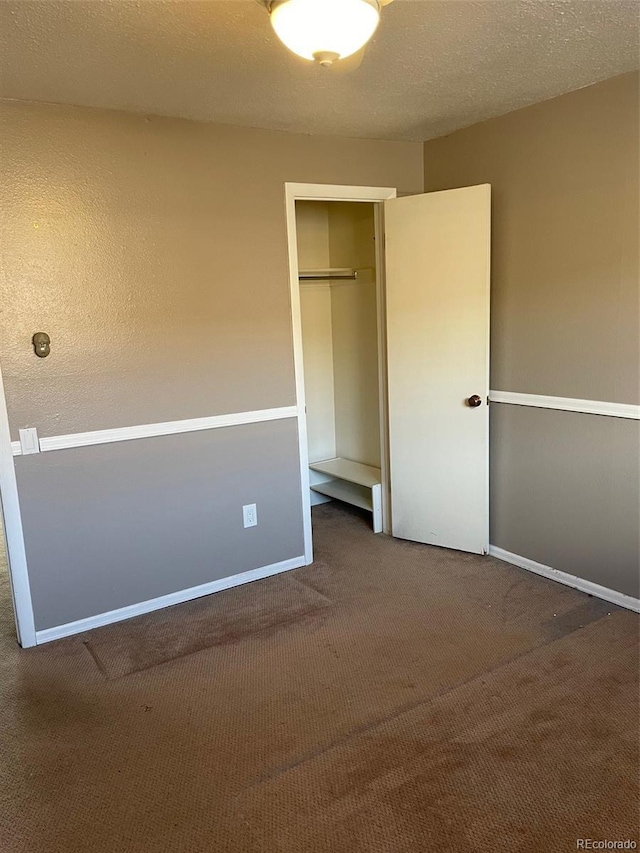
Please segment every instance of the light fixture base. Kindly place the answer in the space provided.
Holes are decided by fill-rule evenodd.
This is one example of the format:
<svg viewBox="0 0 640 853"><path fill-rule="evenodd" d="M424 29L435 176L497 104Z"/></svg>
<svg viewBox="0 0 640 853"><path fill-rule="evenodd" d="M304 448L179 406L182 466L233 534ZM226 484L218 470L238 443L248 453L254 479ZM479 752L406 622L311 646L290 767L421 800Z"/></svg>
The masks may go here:
<svg viewBox="0 0 640 853"><path fill-rule="evenodd" d="M268 11L273 29L282 43L295 54L303 59L314 61L324 67L329 67L336 61L346 59L355 54L369 42L378 27L382 7L388 4L383 0L256 0Z"/></svg>
<svg viewBox="0 0 640 853"><path fill-rule="evenodd" d="M267 9L269 13L272 11L272 7L279 1L277 0L256 0L257 3ZM388 5L394 1L392 0L368 0L373 5L378 5L379 7L383 7Z"/></svg>
<svg viewBox="0 0 640 853"><path fill-rule="evenodd" d="M321 66L325 68L330 68L334 62L339 60L340 56L338 53L330 51L317 51L313 56L315 61Z"/></svg>

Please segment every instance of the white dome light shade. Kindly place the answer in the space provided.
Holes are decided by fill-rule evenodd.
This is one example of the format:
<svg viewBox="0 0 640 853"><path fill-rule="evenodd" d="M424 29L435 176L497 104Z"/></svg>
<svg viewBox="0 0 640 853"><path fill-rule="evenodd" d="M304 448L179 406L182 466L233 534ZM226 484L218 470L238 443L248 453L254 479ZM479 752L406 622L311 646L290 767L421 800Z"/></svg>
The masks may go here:
<svg viewBox="0 0 640 853"><path fill-rule="evenodd" d="M330 64L332 60L342 59L355 53L367 43L377 28L380 18L380 5L378 0L273 0L271 7L271 23L280 40L293 52L309 61L315 59L324 64Z"/></svg>

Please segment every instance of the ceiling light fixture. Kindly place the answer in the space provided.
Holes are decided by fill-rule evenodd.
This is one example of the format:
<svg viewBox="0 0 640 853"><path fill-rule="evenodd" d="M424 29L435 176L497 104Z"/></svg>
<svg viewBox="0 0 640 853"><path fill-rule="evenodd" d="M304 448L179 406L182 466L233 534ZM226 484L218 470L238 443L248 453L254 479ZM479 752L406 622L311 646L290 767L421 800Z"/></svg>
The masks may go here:
<svg viewBox="0 0 640 853"><path fill-rule="evenodd" d="M305 59L317 61L321 66L329 67L336 61L353 55L369 41L378 26L381 8L393 0L259 0L268 10L273 28L280 39L292 52Z"/></svg>

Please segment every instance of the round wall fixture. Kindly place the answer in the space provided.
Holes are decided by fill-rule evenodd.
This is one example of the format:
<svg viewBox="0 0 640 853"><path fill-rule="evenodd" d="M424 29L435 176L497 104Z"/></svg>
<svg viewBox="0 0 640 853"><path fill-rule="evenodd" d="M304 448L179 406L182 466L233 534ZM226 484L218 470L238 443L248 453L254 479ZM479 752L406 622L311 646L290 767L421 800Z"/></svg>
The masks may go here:
<svg viewBox="0 0 640 853"><path fill-rule="evenodd" d="M355 54L369 41L379 24L381 8L393 0L257 0L268 9L273 28L280 40L294 53L307 60L314 60L324 67L330 67L334 62Z"/></svg>

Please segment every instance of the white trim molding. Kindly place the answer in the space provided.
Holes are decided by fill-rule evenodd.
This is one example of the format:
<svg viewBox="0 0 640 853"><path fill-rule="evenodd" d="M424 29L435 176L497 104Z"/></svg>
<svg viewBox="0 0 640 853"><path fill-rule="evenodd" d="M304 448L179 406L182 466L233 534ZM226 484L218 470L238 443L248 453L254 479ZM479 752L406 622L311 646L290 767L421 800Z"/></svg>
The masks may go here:
<svg viewBox="0 0 640 853"><path fill-rule="evenodd" d="M489 549L490 555L505 562L573 588L593 596L607 601L640 614L640 599L634 598L618 591L610 589L590 581L553 568L519 555L514 554L492 544Z"/></svg>
<svg viewBox="0 0 640 853"><path fill-rule="evenodd" d="M14 445L11 441L8 415L1 371L0 372L0 490L8 561L10 585L13 602L18 641L22 647L30 647L36 644L36 636L24 538L15 468L13 459ZM16 442L18 446L21 452L20 442Z"/></svg>
<svg viewBox="0 0 640 853"><path fill-rule="evenodd" d="M278 408L213 416L169 422L141 425L46 437L40 438L40 451L44 452L161 436L250 424L293 418L297 416L296 405ZM12 442L12 450L14 457L22 454L20 442Z"/></svg>
<svg viewBox="0 0 640 853"><path fill-rule="evenodd" d="M338 201L378 202L397 197L397 188L383 187L372 187L297 183L287 182L285 188L287 199L297 200ZM296 253L296 270L297 268L297 251Z"/></svg>
<svg viewBox="0 0 640 853"><path fill-rule="evenodd" d="M251 570L194 587L182 590L139 603L36 632L36 643L40 644L91 630L100 627L218 592L227 589L245 584L304 566L306 561L303 555L273 564Z"/></svg>
<svg viewBox="0 0 640 853"><path fill-rule="evenodd" d="M590 400L531 394L494 390L490 390L489 395L490 402L566 411L631 419L640 419L640 405L618 403Z"/></svg>

